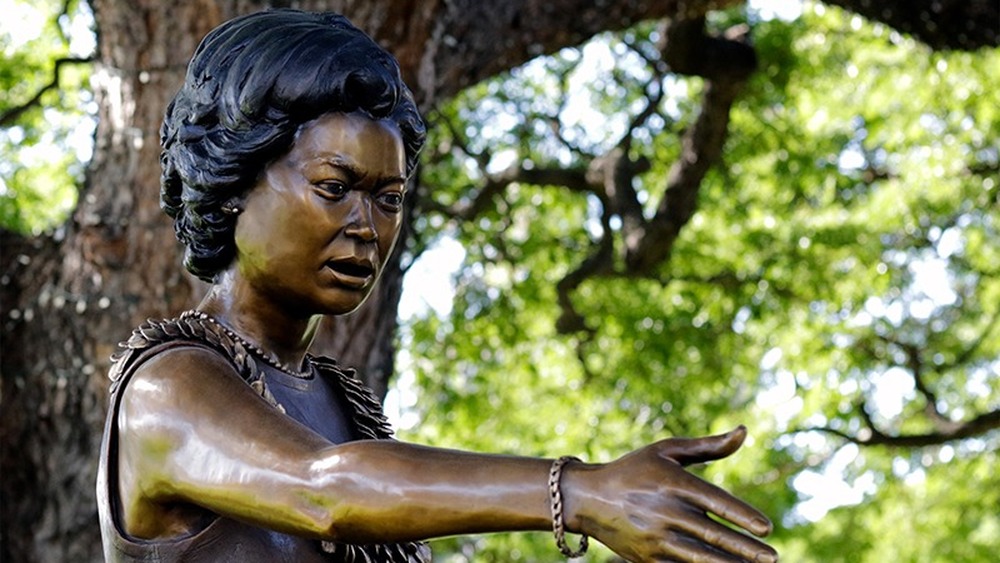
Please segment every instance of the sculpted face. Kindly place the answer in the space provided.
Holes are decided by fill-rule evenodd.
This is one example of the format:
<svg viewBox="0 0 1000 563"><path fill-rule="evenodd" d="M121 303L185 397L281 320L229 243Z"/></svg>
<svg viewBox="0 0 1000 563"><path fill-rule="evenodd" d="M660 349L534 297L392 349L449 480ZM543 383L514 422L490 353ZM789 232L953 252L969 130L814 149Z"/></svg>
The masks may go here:
<svg viewBox="0 0 1000 563"><path fill-rule="evenodd" d="M358 113L330 113L304 125L289 152L268 165L247 198L235 232L237 250L236 267L246 287L264 299L299 315L342 314L355 310L370 293L394 245L401 226L405 183L405 154L401 134L393 122L372 119Z"/></svg>

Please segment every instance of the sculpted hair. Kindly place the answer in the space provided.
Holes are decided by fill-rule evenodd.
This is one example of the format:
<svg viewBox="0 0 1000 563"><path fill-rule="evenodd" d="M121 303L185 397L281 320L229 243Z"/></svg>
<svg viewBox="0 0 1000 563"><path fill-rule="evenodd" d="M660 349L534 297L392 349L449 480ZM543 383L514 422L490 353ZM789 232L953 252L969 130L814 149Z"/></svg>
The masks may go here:
<svg viewBox="0 0 1000 563"><path fill-rule="evenodd" d="M237 214L222 210L242 200L267 164L288 150L301 126L325 113L361 111L374 119L389 119L399 127L405 148L408 174L413 172L425 137L425 127L394 58L341 15L277 10L246 15L226 22L208 34L197 49L188 68L185 83L167 108L161 132L161 206L174 220L176 236L186 247L184 264L191 273L208 282L229 265L235 255L234 233Z"/></svg>

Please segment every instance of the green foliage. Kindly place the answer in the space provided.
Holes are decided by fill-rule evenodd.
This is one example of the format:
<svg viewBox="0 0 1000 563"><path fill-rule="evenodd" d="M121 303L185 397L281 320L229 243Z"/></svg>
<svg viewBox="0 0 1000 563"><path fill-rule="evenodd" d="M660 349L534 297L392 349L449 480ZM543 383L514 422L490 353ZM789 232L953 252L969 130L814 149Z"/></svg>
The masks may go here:
<svg viewBox="0 0 1000 563"><path fill-rule="evenodd" d="M0 227L28 234L37 234L61 224L75 205L78 186L83 180L84 163L89 159L93 122L88 116L96 111L88 84L90 65L64 64L58 67L58 86L45 91L35 104L31 101L55 78L58 59L88 57L90 52L78 53L82 49L92 49L92 31L85 28L91 17L87 8L82 2L28 2L8 0L4 8L5 18L0 30L0 46L4 54L0 67L0 115L8 115L18 108L28 107L0 129Z"/></svg>
<svg viewBox="0 0 1000 563"><path fill-rule="evenodd" d="M947 561L977 562L994 560L1000 533L1000 518L996 509L1000 504L1000 485L995 468L998 460L995 452L967 452L963 457L939 456L935 459L915 462L928 467L905 478L890 478L879 484L878 489L862 504L834 509L823 521L799 527L784 545L783 556L792 561L846 561L872 563L887 561L930 562ZM962 476L963 481L955 482L956 476Z"/></svg>
<svg viewBox="0 0 1000 563"><path fill-rule="evenodd" d="M863 439L872 433L858 405L863 403L877 429L889 435L929 433L1000 407L1000 251L997 141L1000 137L1000 52L936 53L896 33L842 12L813 5L796 21L754 21L753 40L762 66L734 111L724 161L702 185L698 214L685 228L659 279L601 278L585 282L572 297L593 333L570 336L557 334L556 283L592 252L600 222L600 202L564 188L520 184L492 197L486 211L471 222L427 212L419 225L426 240L455 236L467 251L450 315L427 314L405 325L402 338L416 379L418 425L403 437L443 446L547 456L574 453L600 462L661 437L723 431L741 422L751 427L751 441L733 458L704 468L705 475L770 513L778 524L774 540L787 561L984 561L1000 550L996 458L998 432L924 448L857 447L831 432ZM678 133L698 111L700 81L669 76L650 85L657 69L641 57L657 39L647 26L531 63L498 80L476 86L436 113L425 180L438 207L470 202L484 176L515 163L536 168L557 165L580 170L616 142L652 87L664 87L661 115L640 128L630 150L655 164L636 186L647 202L660 198L667 170L678 153ZM442 541L435 547L443 561L552 560L554 547L544 533ZM930 406L914 375L937 399ZM825 487L841 496L813 499ZM588 560L606 560L609 553L597 550Z"/></svg>

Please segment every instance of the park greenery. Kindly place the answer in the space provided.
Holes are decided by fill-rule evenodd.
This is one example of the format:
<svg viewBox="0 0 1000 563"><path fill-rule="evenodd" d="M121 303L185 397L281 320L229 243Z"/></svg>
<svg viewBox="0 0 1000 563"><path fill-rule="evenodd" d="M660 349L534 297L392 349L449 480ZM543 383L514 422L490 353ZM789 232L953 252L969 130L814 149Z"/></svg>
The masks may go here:
<svg viewBox="0 0 1000 563"><path fill-rule="evenodd" d="M640 275L613 266L575 286L568 296L583 324L568 328L558 285L602 244L611 245L606 260L620 261L625 232L620 220L606 220L597 197L559 185L509 182L467 213L482 186L508 168L587 171L627 134L630 160L649 164L632 184L651 215L681 150L680 137L696 118L706 81L666 72L655 55L661 28L652 22L538 59L474 87L429 112L430 135L420 174L412 261L448 279L455 296L446 307L424 307L405 317L399 335L399 375L390 398L402 438L438 446L544 456L575 454L593 462L606 461L664 436L719 433L745 423L751 438L735 457L696 470L764 510L776 521L773 540L784 560L805 562L988 561L1000 550L1000 485L996 415L1000 405L1000 50L935 51L905 35L824 4L806 3L794 17L782 18L745 8L711 15L709 25L720 31L747 21L759 64L730 113L729 135L720 163L702 180L696 210L662 265ZM31 234L55 229L74 206L88 151L72 142L93 118L85 51L71 41L75 21L86 21L85 6L71 3L70 16L46 16L35 37L18 36L17 22L3 26L4 60L0 68L0 225ZM434 542L440 561L546 561L554 552L547 534L505 534ZM59 81L28 111L12 114L52 80L52 61L60 59ZM457 268L420 260L457 248ZM42 14L59 13L61 2L35 3ZM605 561L611 554L597 547L587 560Z"/></svg>
<svg viewBox="0 0 1000 563"><path fill-rule="evenodd" d="M63 2L52 0L29 3L3 0L0 4L5 15L0 26L0 48L3 52L3 62L0 66L0 227L28 234L36 234L57 227L75 206L78 187L83 181L85 164L91 153L95 104L87 82L92 68L87 63L93 51L93 33L87 26L92 20L85 4L71 1L63 15Z"/></svg>
<svg viewBox="0 0 1000 563"><path fill-rule="evenodd" d="M725 431L740 422L750 426L752 439L736 458L707 467L706 475L762 507L779 521L774 540L789 561L986 561L1000 549L1000 480L996 475L998 434L912 445L892 437L939 433L1000 406L1000 256L997 141L1000 137L1000 52L935 53L911 39L838 10L811 5L793 21L751 21L760 68L734 109L723 161L703 182L697 214L684 229L668 263L651 276L610 275L584 282L571 297L587 329L561 335L556 285L584 259L602 232L620 233L620 224L601 225L595 198L556 186L511 184L474 217L455 220L447 213L507 166L583 168L617 142L632 118L644 110L650 87L664 89L656 114L633 133L632 156L653 163L636 183L642 201L661 198L667 169L679 154L678 137L699 109L700 78L656 77L649 53L657 38L655 26L642 27L529 63L504 77L471 88L436 112L422 181L431 200L417 224L425 241L457 239L466 255L454 278L456 298L450 311L429 310L406 324L401 341L414 377L409 405L418 423L403 436L440 445L542 455L577 452L592 460L609 460L650 439ZM450 541L439 552L476 553L475 560L544 559L549 538L532 536Z"/></svg>

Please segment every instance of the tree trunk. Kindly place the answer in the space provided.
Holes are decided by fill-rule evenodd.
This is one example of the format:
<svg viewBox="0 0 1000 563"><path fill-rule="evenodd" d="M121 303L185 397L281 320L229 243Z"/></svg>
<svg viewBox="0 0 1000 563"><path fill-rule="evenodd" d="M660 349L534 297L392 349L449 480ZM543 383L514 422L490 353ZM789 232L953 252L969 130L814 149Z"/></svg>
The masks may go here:
<svg viewBox="0 0 1000 563"><path fill-rule="evenodd" d="M58 246L39 256L26 252L14 277L21 284L20 295L6 318L3 363L4 439L4 559L12 561L91 561L99 558L94 482L106 400L108 357L135 324L146 317L170 315L190 305L198 286L178 268L178 247L169 222L158 206L158 129L163 109L183 78L185 61L199 40L221 17L220 11L199 9L198 3L112 2L94 2L99 26L99 62L95 68L93 85L100 109L95 152L78 206Z"/></svg>

